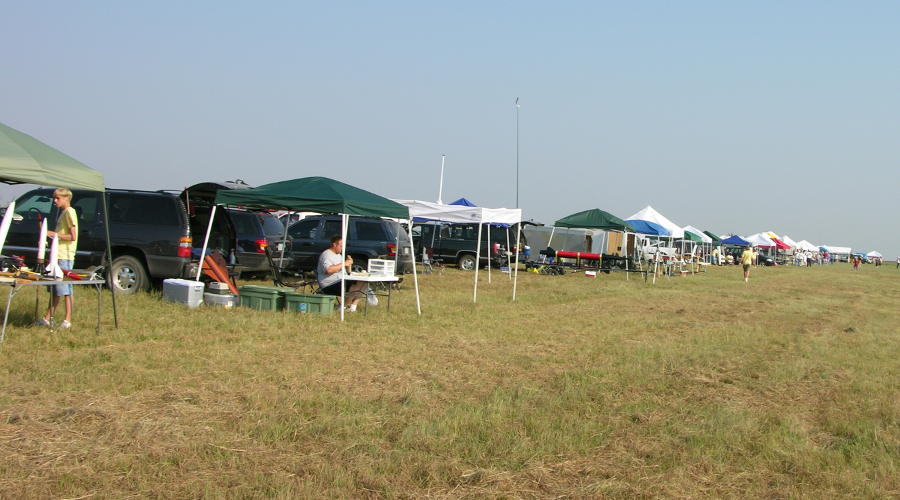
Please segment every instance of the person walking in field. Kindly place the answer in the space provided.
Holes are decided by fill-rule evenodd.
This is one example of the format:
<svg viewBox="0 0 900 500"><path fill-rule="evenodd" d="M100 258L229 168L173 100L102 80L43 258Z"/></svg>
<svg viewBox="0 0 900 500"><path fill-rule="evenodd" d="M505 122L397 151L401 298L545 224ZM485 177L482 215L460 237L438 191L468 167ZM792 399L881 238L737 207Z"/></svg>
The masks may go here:
<svg viewBox="0 0 900 500"><path fill-rule="evenodd" d="M751 247L747 247L741 255L741 262L743 269L743 273L745 282L749 282L750 269L755 257L755 253Z"/></svg>
<svg viewBox="0 0 900 500"><path fill-rule="evenodd" d="M73 266L76 253L78 236L78 221L75 209L71 207L72 193L68 188L57 188L53 194L53 203L59 210L59 216L56 226L56 231L47 231L48 238L58 237L58 264L60 269L71 270ZM58 325L63 329L71 328L71 323L73 307L73 297L72 284L59 284L50 287L53 294L51 304L44 316L36 322L42 326L51 326L51 320L59 304L61 297L65 297L65 319Z"/></svg>

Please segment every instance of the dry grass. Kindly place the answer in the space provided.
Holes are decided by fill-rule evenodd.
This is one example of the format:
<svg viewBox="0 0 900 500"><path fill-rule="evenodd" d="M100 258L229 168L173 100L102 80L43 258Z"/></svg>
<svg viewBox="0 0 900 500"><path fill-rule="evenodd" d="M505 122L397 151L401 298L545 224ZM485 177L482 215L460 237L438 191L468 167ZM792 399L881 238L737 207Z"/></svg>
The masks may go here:
<svg viewBox="0 0 900 500"><path fill-rule="evenodd" d="M479 304L471 305L471 274L450 270L421 278L424 315L416 318L410 286L395 295L390 314L381 305L342 324L327 318L238 310L188 310L150 295L124 298L119 304L124 326L94 334L94 298L87 292L77 296L76 329L53 333L29 325L35 296L23 293L14 304L13 321L0 354L0 496L13 498L32 497L472 497L887 497L900 495L900 334L900 273L889 267L852 273L845 265L810 269L757 269L749 287L735 268L661 281L655 287L617 274L593 279L520 274L520 302L511 304L509 282L498 272L479 288Z"/></svg>

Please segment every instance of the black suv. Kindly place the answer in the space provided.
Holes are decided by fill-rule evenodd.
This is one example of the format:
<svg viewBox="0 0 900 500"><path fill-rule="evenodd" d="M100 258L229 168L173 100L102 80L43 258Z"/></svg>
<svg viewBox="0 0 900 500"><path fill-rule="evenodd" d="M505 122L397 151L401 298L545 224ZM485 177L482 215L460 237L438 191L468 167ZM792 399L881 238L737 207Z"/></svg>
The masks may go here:
<svg viewBox="0 0 900 500"><path fill-rule="evenodd" d="M416 251L416 255L422 255L422 245L433 250L433 258L439 259L448 264L456 264L459 269L466 270L474 270L476 261L476 241L478 234L478 224L463 224L429 223L414 225L413 230ZM490 262L497 266L506 265L507 259L500 254L493 251L495 248L507 248L507 228L492 226L490 230L490 243L488 237L488 231L487 227L482 228L480 259L482 267ZM509 246L515 247L515 225L510 230L510 236Z"/></svg>
<svg viewBox="0 0 900 500"><path fill-rule="evenodd" d="M192 239L185 208L177 195L160 192L108 189L106 193L109 210L110 234L113 257L112 267L113 283L118 293L128 294L149 288L151 278L187 277L190 273ZM35 265L41 218L48 218L48 226L52 231L58 217L58 210L52 203L53 189L41 188L27 192L17 199L14 218L4 248L4 253L24 256L28 265ZM106 247L100 192L74 190L72 204L78 216L79 226L76 267L84 268L102 263Z"/></svg>
<svg viewBox="0 0 900 500"><path fill-rule="evenodd" d="M394 259L399 249L400 260L396 273L411 272L412 260L407 233L400 224L394 221L377 218L363 217L350 217L345 251L354 258L354 264L366 269L368 259L379 258ZM332 236L341 234L341 217L334 215L313 215L305 218L288 227L288 234L292 241L289 253L292 259L289 267L302 271L315 270L320 254L330 246L330 240Z"/></svg>
<svg viewBox="0 0 900 500"><path fill-rule="evenodd" d="M276 258L276 265L278 265L278 259L282 251L282 246L285 242L284 235L284 227L278 218L268 213L252 212L235 209L227 209L228 217L232 222L236 238L236 260L242 267L242 275L263 275L271 269L266 256L266 247ZM284 252L286 259L290 254L291 239L287 237Z"/></svg>

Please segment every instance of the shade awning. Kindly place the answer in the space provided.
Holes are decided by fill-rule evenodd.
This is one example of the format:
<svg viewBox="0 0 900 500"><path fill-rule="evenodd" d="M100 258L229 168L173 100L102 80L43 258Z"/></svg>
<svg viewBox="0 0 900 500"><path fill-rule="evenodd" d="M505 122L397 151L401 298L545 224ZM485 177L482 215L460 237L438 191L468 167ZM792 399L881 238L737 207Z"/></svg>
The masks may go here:
<svg viewBox="0 0 900 500"><path fill-rule="evenodd" d="M620 231L636 232L635 228L630 225L625 221L609 213L599 209L590 209L564 217L556 221L554 225L558 227L598 229Z"/></svg>
<svg viewBox="0 0 900 500"><path fill-rule="evenodd" d="M105 191L103 175L69 156L26 134L0 123L0 180L10 184L24 183L37 185L96 191Z"/></svg>
<svg viewBox="0 0 900 500"><path fill-rule="evenodd" d="M720 243L728 245L745 246L751 246L751 243L736 235L734 235L727 238L721 240Z"/></svg>
<svg viewBox="0 0 900 500"><path fill-rule="evenodd" d="M325 213L336 213L360 216L383 217L409 219L409 212L407 208L389 199L345 183L325 177L307 177L263 185L256 188L237 190L221 190L216 193L215 204L262 209L276 209L296 211L311 211Z"/></svg>
<svg viewBox="0 0 900 500"><path fill-rule="evenodd" d="M666 235L678 239L684 237L682 228L674 223L654 209L653 207L648 205L648 206L636 213L626 219L630 223L635 220L642 220L656 224L665 228L668 234Z"/></svg>
<svg viewBox="0 0 900 500"><path fill-rule="evenodd" d="M418 200L392 200L407 209L410 217L453 223L495 223L512 225L521 222L522 209L490 208L461 205L449 205Z"/></svg>

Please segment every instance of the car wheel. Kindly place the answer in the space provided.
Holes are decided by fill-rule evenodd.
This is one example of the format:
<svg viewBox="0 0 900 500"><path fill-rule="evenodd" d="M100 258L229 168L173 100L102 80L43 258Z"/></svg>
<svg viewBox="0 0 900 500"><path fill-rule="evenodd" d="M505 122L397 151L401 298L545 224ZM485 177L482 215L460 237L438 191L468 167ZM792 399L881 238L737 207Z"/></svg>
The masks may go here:
<svg viewBox="0 0 900 500"><path fill-rule="evenodd" d="M145 291L149 289L150 281L147 272L140 260L135 257L128 255L124 255L113 260L112 265L112 286L115 287L115 292L122 294L133 294L139 291Z"/></svg>
<svg viewBox="0 0 900 500"><path fill-rule="evenodd" d="M464 254L459 257L458 262L458 268L462 270L469 271L475 270L476 266L476 259L474 255L468 254Z"/></svg>

